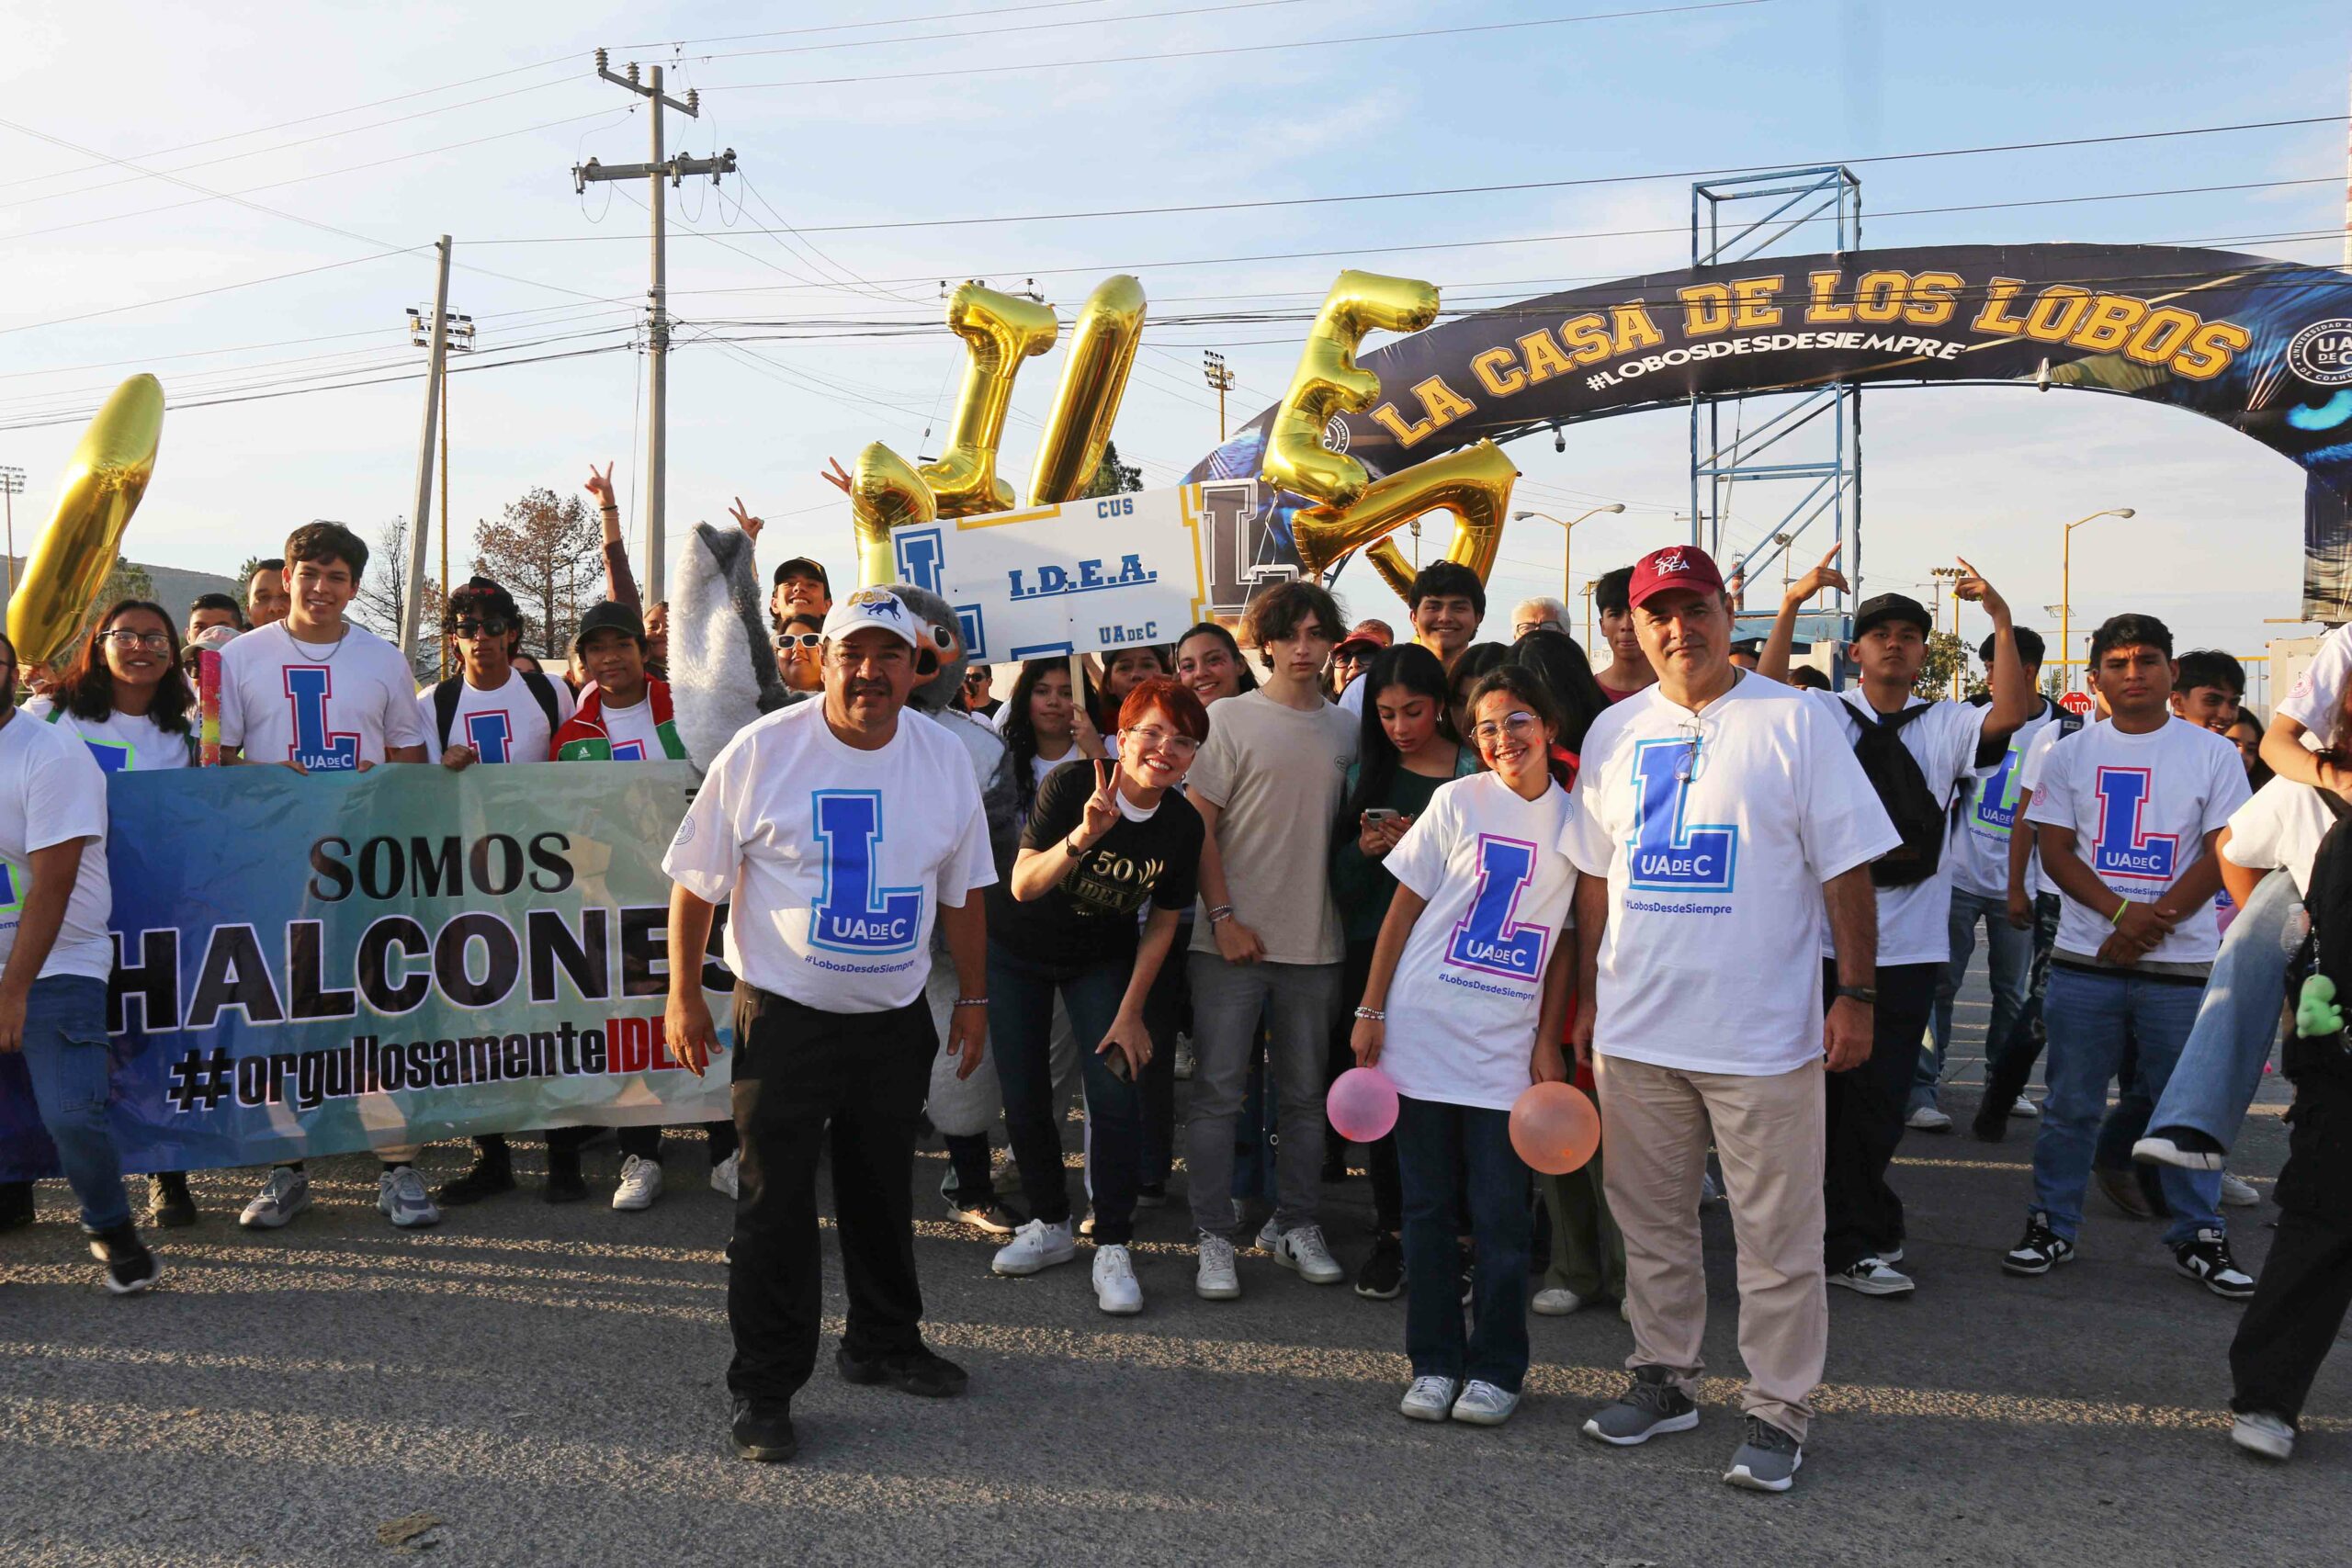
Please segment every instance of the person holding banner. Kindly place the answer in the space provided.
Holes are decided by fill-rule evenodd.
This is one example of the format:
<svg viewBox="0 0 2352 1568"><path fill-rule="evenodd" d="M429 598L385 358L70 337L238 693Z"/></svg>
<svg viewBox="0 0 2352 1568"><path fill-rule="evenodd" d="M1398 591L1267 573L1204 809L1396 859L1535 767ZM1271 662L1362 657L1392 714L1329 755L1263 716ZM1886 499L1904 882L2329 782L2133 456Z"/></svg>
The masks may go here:
<svg viewBox="0 0 2352 1568"><path fill-rule="evenodd" d="M132 1222L107 1107L110 1093L106 1001L114 953L107 927L112 901L106 858L107 795L103 774L88 748L65 730L17 714L14 704L17 660L14 641L0 634L0 1054L22 1054L37 1106L81 1208L81 1220L110 1293L131 1294L151 1289L162 1271Z"/></svg>
<svg viewBox="0 0 2352 1568"><path fill-rule="evenodd" d="M315 522L296 529L287 541L285 561L290 606L283 618L239 637L221 651L220 739L223 763L276 763L303 775L363 771L383 762L424 762L426 732L415 701L413 675L399 649L345 619L370 556L367 543L339 523ZM379 1147L379 1207L397 1228L429 1226L442 1218L412 1165L419 1145ZM300 1161L273 1166L262 1190L241 1213L241 1225L259 1229L280 1228L311 1203L309 1179Z"/></svg>
<svg viewBox="0 0 2352 1568"><path fill-rule="evenodd" d="M196 763L197 739L192 722L198 703L182 666L180 644L166 611L150 601L124 600L112 606L100 619L54 694L28 703L26 713L82 739L103 773L182 770ZM198 1216L185 1171L156 1172L148 1179L149 1223L167 1229L193 1225Z"/></svg>
<svg viewBox="0 0 2352 1568"><path fill-rule="evenodd" d="M995 1273L1020 1277L1076 1258L1060 1137L1055 1124L1050 1039L1056 994L1067 1007L1082 1055L1088 1116L1088 1184L1094 1205L1092 1284L1100 1310L1115 1315L1139 1313L1144 1305L1128 1247L1143 1162L1143 1111L1139 1087L1155 1053L1144 1007L1178 931L1180 913L1194 902L1203 829L1180 786L1210 728L1205 711L1190 691L1167 677L1149 677L1131 688L1118 715L1119 761L1073 761L1055 769L1039 790L1010 880L990 896L989 980L1009 1137L1034 1215L993 1258ZM1136 916L1149 905L1139 939Z"/></svg>
<svg viewBox="0 0 2352 1568"><path fill-rule="evenodd" d="M966 1372L925 1347L912 1242L911 1162L938 1038L924 994L933 922L943 928L960 983L946 1042L967 1077L980 1064L988 1030L986 913L973 893L995 881L983 805L965 748L938 726L901 716L918 676L921 623L888 589L865 588L837 604L826 618L824 696L759 718L720 750L663 859L673 888L665 1033L673 1055L699 1076L719 1044L698 977L718 906L729 903L725 959L735 976L733 1104L742 1145L741 1190L729 1252L733 1449L741 1458L775 1463L797 1452L789 1404L814 1369L824 1302L816 1196L820 1152L829 1148L849 1312L835 1365L844 1381L938 1398L964 1393Z"/></svg>

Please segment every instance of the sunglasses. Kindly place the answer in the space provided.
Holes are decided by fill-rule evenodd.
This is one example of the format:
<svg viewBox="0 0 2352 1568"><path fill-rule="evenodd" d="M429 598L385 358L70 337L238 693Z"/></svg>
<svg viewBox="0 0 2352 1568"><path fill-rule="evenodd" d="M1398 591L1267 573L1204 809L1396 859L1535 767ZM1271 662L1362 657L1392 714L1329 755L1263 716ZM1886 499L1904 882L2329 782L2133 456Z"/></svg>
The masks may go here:
<svg viewBox="0 0 2352 1568"><path fill-rule="evenodd" d="M458 620L454 625L455 634L463 638L481 635L495 637L505 635L513 626L502 617L491 616L479 619L466 618Z"/></svg>
<svg viewBox="0 0 2352 1568"><path fill-rule="evenodd" d="M813 650L820 647L823 640L821 633L808 633L792 634L779 633L776 637L776 646L780 651L799 650Z"/></svg>

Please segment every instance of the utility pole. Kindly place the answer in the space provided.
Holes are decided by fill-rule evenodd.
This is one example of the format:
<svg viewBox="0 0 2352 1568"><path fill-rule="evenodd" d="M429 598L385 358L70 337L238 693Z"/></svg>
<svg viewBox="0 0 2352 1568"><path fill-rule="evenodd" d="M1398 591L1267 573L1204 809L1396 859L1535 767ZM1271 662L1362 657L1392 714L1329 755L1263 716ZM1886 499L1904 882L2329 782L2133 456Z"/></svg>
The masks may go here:
<svg viewBox="0 0 2352 1568"><path fill-rule="evenodd" d="M1218 394L1219 438L1221 444L1227 438L1226 394L1234 387L1234 377L1227 368L1223 355L1214 351L1204 351L1205 382Z"/></svg>
<svg viewBox="0 0 2352 1568"><path fill-rule="evenodd" d="M664 178L676 186L688 175L708 175L716 186L721 175L736 171L736 155L731 148L711 158L665 158L662 117L665 107L698 118L698 91L690 88L684 102L664 94L662 66L651 66L649 85L640 85L639 64L630 62L622 75L609 70L607 51L599 48L594 56L597 75L649 100L650 161L642 164L605 166L594 158L573 169L576 192L583 193L587 183L641 178L649 182L651 281L648 298L650 388L644 556L639 568L648 606L665 599L666 360L669 340L665 272L666 217Z"/></svg>
<svg viewBox="0 0 2352 1568"><path fill-rule="evenodd" d="M6 599L13 602L14 585L13 574L15 555L13 536L13 497L23 491L25 480L24 469L15 467L0 467L0 506L5 506L6 527L6 556L0 560L5 560L6 571Z"/></svg>
<svg viewBox="0 0 2352 1568"><path fill-rule="evenodd" d="M428 332L429 354L426 395L411 521L406 587L399 640L401 652L413 665L424 594L436 429L448 336L447 298L452 243L446 233L438 239L435 294Z"/></svg>
<svg viewBox="0 0 2352 1568"><path fill-rule="evenodd" d="M433 346L437 367L450 352L469 352L474 347L475 329L471 316L447 312L445 264L438 333L427 322L424 307L412 307L407 313L412 346ZM441 514L440 580L442 601L446 606L448 591L448 407L447 377L436 369L439 457L439 488ZM424 550L423 536L431 527L429 513L421 511L412 522L411 559L419 559ZM413 590L414 608L406 612L410 620L422 624L422 581L419 577ZM440 675L446 679L449 672L447 638L438 638ZM433 430L432 411L428 411L427 430Z"/></svg>

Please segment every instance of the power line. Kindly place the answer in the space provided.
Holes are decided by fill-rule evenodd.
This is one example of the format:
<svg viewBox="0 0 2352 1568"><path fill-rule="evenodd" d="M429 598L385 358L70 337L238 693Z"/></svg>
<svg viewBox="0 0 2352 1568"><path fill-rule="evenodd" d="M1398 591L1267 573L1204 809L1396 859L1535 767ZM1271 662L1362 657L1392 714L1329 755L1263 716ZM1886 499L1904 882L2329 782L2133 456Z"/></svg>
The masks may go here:
<svg viewBox="0 0 2352 1568"><path fill-rule="evenodd" d="M367 256L362 256L194 291L32 322L0 328L0 336L119 314L316 274L395 255L410 255L430 248L424 244L387 249Z"/></svg>
<svg viewBox="0 0 2352 1568"><path fill-rule="evenodd" d="M717 51L694 57L701 62L941 41L1143 21L1328 2L1324 0L1227 0L1221 4L1197 6L1167 10L1085 18L1078 18L885 39L873 39L783 46L768 49Z"/></svg>
<svg viewBox="0 0 2352 1568"><path fill-rule="evenodd" d="M952 68L920 72L893 72L878 76L843 76L758 83L713 85L712 91L821 86L995 74L1326 48L1371 42L1392 41L1555 27L1580 23L1714 11L1778 3L1774 0L1702 0L1692 4L1515 21L1258 44L1224 46L1074 60L1016 62L993 65L960 65Z"/></svg>
<svg viewBox="0 0 2352 1568"><path fill-rule="evenodd" d="M1066 9L1107 4L1112 0L1035 0L1029 3L958 12L935 13L871 21L849 22L731 35L715 35L694 39L649 40L616 47L623 50L681 49L691 44L734 41L915 24L934 21L966 19L973 17Z"/></svg>

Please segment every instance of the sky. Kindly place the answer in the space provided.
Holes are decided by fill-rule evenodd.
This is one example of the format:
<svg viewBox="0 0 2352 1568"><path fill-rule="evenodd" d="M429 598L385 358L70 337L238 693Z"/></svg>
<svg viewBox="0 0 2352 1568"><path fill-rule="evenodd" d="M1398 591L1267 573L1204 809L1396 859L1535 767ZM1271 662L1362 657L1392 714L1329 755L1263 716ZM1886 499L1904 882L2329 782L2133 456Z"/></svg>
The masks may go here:
<svg viewBox="0 0 2352 1568"><path fill-rule="evenodd" d="M814 553L844 582L855 570L845 508L818 472L878 439L910 457L938 452L965 352L943 326L943 281L1035 289L1068 313L1114 271L1143 278L1152 316L1115 431L1121 453L1163 487L1217 444L1217 411L1199 355L1221 351L1235 373L1234 425L1279 399L1312 310L1342 266L1430 279L1457 306L1689 265L1690 172L2345 114L2352 17L2340 0L1932 6L1894 0L887 0L809 6L424 4L398 8L39 6L13 19L0 136L0 462L27 470L15 537L27 548L89 412L121 377L151 369L171 397L156 477L123 547L135 558L224 572L316 516L374 531L412 506L424 384L405 311L430 304L435 236L457 239L450 308L476 318L478 347L450 378L450 507L460 560L473 524L536 485L575 494L591 464L610 461L633 527L641 498L647 217L641 186L572 186L572 165L648 156L642 101L594 75L598 46L700 92L701 118L667 118L672 152L736 151L742 177L671 193L670 536L741 499L768 523L762 560ZM1864 395L1864 589L1928 592L1930 569L1965 554L2034 626L2059 599L2062 525L2109 506L2137 510L2075 534L2074 624L2132 608L2165 617L2182 643L2256 655L2299 610L2301 472L2226 426L2124 400L1973 387ZM2309 126L1860 164L1866 245L2028 242L2199 243L2328 265L2343 259L2346 127L2341 118ZM1688 416L1665 411L1599 421L1515 445L1521 507L1563 513L1622 501L1573 534L1577 581L1688 535ZM1560 592L1562 534L1539 519L1507 532L1490 597ZM1058 348L1019 380L1001 468L1019 485L1061 365ZM1250 209L1243 202L1629 175L1608 186ZM1338 585L1354 614L1402 614L1365 570ZM1759 487L1728 530L1743 545L1770 531L1779 511Z"/></svg>

